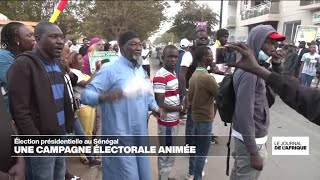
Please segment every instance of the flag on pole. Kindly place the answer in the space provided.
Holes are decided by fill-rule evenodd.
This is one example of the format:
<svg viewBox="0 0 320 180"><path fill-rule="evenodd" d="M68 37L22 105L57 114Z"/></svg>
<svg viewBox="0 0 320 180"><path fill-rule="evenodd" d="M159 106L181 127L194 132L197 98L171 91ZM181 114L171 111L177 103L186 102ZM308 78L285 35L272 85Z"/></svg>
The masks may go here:
<svg viewBox="0 0 320 180"><path fill-rule="evenodd" d="M68 2L68 0L61 0L57 7L54 11L54 12L51 17L49 21L49 22L54 23L57 19L60 14L64 9L66 6Z"/></svg>

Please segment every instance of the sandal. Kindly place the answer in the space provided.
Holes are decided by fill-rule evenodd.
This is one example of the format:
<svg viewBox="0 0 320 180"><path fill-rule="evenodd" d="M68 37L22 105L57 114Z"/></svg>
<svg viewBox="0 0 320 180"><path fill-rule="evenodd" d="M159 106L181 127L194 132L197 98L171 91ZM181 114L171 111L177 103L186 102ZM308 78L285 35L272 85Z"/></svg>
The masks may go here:
<svg viewBox="0 0 320 180"><path fill-rule="evenodd" d="M89 165L89 159L88 161L85 157L84 159L80 159L80 162L85 165Z"/></svg>

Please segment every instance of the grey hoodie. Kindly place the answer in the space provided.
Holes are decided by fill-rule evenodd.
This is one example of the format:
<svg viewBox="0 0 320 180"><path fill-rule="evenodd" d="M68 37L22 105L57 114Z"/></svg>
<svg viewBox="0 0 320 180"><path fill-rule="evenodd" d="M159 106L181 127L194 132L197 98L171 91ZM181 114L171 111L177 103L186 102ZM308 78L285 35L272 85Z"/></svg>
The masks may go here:
<svg viewBox="0 0 320 180"><path fill-rule="evenodd" d="M243 141L246 146L249 153L253 153L258 151L255 138L259 138L266 137L268 133L269 121L269 109L268 102L266 96L266 85L264 80L250 73L246 72L239 68L234 74L233 78L233 82L234 88L236 95L236 102L233 123L233 130L241 134ZM250 49L252 49L257 59L258 54L261 49L264 42L269 34L277 31L269 25L258 25L250 31L248 36L247 43ZM233 134L235 136L234 131Z"/></svg>

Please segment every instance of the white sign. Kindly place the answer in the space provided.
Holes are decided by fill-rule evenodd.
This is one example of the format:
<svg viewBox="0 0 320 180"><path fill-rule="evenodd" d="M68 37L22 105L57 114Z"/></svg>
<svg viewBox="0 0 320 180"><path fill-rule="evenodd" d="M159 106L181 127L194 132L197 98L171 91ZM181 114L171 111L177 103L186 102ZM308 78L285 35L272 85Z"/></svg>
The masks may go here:
<svg viewBox="0 0 320 180"><path fill-rule="evenodd" d="M313 16L312 22L315 24L319 24L320 22L320 11L316 12L315 12Z"/></svg>
<svg viewBox="0 0 320 180"><path fill-rule="evenodd" d="M298 25L297 28L295 38L295 44L296 44L300 41L310 42L316 39L317 35L320 31L318 26L310 26Z"/></svg>
<svg viewBox="0 0 320 180"><path fill-rule="evenodd" d="M272 137L272 155L309 155L309 137Z"/></svg>

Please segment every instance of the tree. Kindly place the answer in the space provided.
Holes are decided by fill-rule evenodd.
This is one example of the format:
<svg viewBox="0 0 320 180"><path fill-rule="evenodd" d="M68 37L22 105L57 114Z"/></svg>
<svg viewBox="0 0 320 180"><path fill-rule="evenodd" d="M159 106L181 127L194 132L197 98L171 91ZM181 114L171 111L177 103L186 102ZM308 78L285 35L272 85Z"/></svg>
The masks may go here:
<svg viewBox="0 0 320 180"><path fill-rule="evenodd" d="M27 0L29 1L0 1L0 12L5 15L11 20L22 21L32 21L36 22L43 21L48 21L53 13L59 2L60 1L52 1L48 0L44 1L33 1ZM68 4L63 12L62 11L56 22L57 24L65 35L72 35L79 34L80 19L84 17L80 15L86 10L81 7L84 7L92 1L68 1Z"/></svg>
<svg viewBox="0 0 320 180"><path fill-rule="evenodd" d="M43 11L42 10L42 6L43 2L41 1L0 1L0 12L5 15L11 20L24 21L37 21L41 20Z"/></svg>
<svg viewBox="0 0 320 180"><path fill-rule="evenodd" d="M217 25L219 21L218 19L218 15L211 10L207 5L200 5L198 4L194 1L184 1L182 2L181 3L182 9L175 17L172 28L168 31L173 33L180 39L185 38L190 39L194 39L194 35L196 31L196 27L195 23L198 21L207 21L208 23L208 27L207 31L210 37L211 36L213 35L213 30L215 25Z"/></svg>
<svg viewBox="0 0 320 180"><path fill-rule="evenodd" d="M163 10L167 7L167 3L163 1L95 1L93 8L89 9L84 20L82 24L82 30L87 37L98 36L106 38L110 40L113 39L117 39L122 32L128 30L132 30L138 32L142 39L146 39L154 32L159 29L161 22L165 20L164 12Z"/></svg>
<svg viewBox="0 0 320 180"><path fill-rule="evenodd" d="M178 38L177 37L176 38L174 34L169 32L165 32L165 33L155 39L154 44L158 44L162 43L167 44L170 42L172 42L174 44L178 42Z"/></svg>

